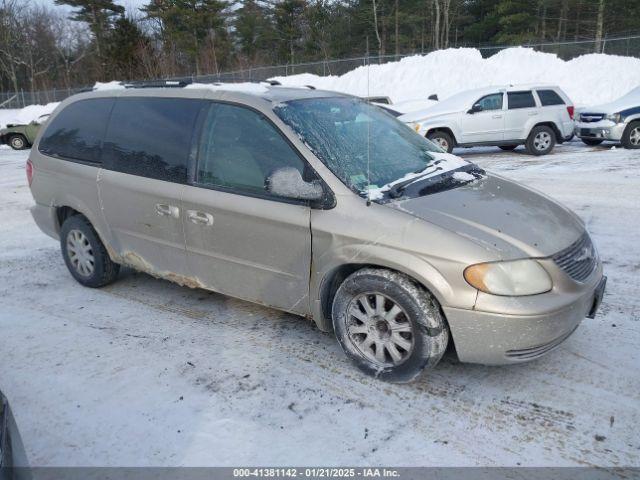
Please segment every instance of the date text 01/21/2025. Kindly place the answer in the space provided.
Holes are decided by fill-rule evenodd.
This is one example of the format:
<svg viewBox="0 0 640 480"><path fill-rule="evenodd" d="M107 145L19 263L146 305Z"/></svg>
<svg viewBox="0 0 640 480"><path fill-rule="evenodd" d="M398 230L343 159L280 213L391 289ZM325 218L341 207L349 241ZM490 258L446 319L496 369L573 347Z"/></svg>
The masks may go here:
<svg viewBox="0 0 640 480"><path fill-rule="evenodd" d="M237 478L242 477L281 478L386 478L397 478L400 476L398 471L393 469L379 468L321 468L307 468L303 469L291 468L242 468L233 470L233 477Z"/></svg>

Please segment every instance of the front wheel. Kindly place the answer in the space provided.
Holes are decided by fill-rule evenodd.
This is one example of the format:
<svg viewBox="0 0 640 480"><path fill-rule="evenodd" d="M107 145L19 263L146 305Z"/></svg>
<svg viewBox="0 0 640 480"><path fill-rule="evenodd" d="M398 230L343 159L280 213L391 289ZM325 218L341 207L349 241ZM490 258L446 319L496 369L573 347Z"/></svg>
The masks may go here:
<svg viewBox="0 0 640 480"><path fill-rule="evenodd" d="M445 152L450 153L452 152L454 144L452 137L448 133L441 131L438 131L427 134L427 138L433 142L445 151Z"/></svg>
<svg viewBox="0 0 640 480"><path fill-rule="evenodd" d="M604 140L598 139L593 139L585 138L581 138L581 141L585 144L589 146L595 146L600 145L603 141Z"/></svg>
<svg viewBox="0 0 640 480"><path fill-rule="evenodd" d="M525 146L528 153L534 155L538 156L547 154L554 148L556 141L555 133L552 128L543 125L533 128L528 138Z"/></svg>
<svg viewBox="0 0 640 480"><path fill-rule="evenodd" d="M425 368L436 365L446 350L449 338L449 331L437 301L432 295L401 273L383 269L365 268L355 272L344 281L337 291L333 302L332 313L334 331L345 353L358 368L367 374L391 382L409 382L418 376Z"/></svg>
<svg viewBox="0 0 640 480"><path fill-rule="evenodd" d="M640 148L640 122L631 122L626 128L623 134L622 139L622 144L625 148L632 149L636 149Z"/></svg>

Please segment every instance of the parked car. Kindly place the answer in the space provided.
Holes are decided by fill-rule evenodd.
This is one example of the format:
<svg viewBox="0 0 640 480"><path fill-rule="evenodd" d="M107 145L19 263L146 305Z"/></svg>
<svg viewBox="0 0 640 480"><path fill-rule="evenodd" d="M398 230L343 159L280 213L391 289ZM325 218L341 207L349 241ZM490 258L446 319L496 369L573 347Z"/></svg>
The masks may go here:
<svg viewBox="0 0 640 480"><path fill-rule="evenodd" d="M394 116L398 117L398 116L419 110L422 110L438 102L438 95L434 94L425 99L410 99L398 102L394 102L387 96L380 96L362 97L367 101L384 109Z"/></svg>
<svg viewBox="0 0 640 480"><path fill-rule="evenodd" d="M0 143L9 145L15 150L20 150L30 148L42 125L50 115L46 114L41 116L37 119L27 124L9 124L4 128L0 130Z"/></svg>
<svg viewBox="0 0 640 480"><path fill-rule="evenodd" d="M600 145L604 140L619 142L626 148L635 149L640 148L640 86L620 98L607 104L582 108L575 126L575 133L586 145Z"/></svg>
<svg viewBox="0 0 640 480"><path fill-rule="evenodd" d="M561 143L572 138L574 126L573 122L574 106L568 97L558 86L522 86L488 87L462 92L439 102L430 108L400 116L400 120L408 124L419 133L431 140L450 153L454 147L497 146L504 150L513 150L519 145L525 145L527 152L533 155L543 155L549 153L557 143Z"/></svg>
<svg viewBox="0 0 640 480"><path fill-rule="evenodd" d="M88 92L69 98L56 109L28 158L27 175L35 203L31 213L42 231L60 240L62 255L71 275L84 286L100 287L114 281L122 264L187 286L208 289L310 318L325 332L333 329L347 356L364 372L389 381L408 381L440 360L451 338L461 361L503 365L531 360L555 348L575 330L585 315L594 316L606 285L601 263L583 223L575 214L549 198L445 152L386 113L359 98L325 91L282 87L197 87Z"/></svg>
<svg viewBox="0 0 640 480"><path fill-rule="evenodd" d="M0 480L29 480L32 478L22 440L9 404L7 399L0 391Z"/></svg>

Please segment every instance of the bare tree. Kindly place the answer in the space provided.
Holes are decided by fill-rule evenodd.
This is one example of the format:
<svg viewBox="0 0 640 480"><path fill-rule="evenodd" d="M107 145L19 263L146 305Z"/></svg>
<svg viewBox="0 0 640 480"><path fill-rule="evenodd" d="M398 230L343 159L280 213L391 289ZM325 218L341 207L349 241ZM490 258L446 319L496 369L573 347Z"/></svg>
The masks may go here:
<svg viewBox="0 0 640 480"><path fill-rule="evenodd" d="M604 18L605 0L599 0L597 20L596 21L595 51L597 53L601 53L602 49L602 45L603 29Z"/></svg>

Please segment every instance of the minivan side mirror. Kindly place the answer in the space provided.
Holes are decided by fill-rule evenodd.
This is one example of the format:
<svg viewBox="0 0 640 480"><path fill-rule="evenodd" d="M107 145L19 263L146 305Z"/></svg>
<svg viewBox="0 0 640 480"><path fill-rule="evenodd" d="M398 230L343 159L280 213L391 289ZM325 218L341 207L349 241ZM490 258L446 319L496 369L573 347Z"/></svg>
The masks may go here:
<svg viewBox="0 0 640 480"><path fill-rule="evenodd" d="M266 183L267 191L275 195L286 198L302 200L317 201L321 200L325 194L322 186L319 181L305 182L301 174L298 169L291 167L284 167L276 170L267 178Z"/></svg>
<svg viewBox="0 0 640 480"><path fill-rule="evenodd" d="M483 110L482 105L478 103L477 103L473 105L472 108L467 111L468 114L473 114L479 112Z"/></svg>

